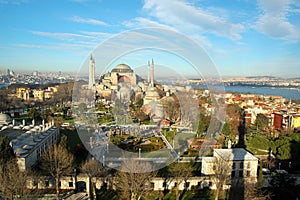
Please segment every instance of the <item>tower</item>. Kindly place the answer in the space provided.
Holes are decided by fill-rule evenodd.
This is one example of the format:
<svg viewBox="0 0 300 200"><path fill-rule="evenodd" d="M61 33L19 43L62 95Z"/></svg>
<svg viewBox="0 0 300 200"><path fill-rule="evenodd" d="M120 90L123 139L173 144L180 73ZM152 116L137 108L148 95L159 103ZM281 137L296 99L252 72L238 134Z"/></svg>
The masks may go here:
<svg viewBox="0 0 300 200"><path fill-rule="evenodd" d="M148 83L150 83L150 61L148 61Z"/></svg>
<svg viewBox="0 0 300 200"><path fill-rule="evenodd" d="M152 58L151 72L151 87L154 87L154 62Z"/></svg>
<svg viewBox="0 0 300 200"><path fill-rule="evenodd" d="M90 89L94 88L92 87L95 86L95 62L93 56L92 58L92 54L91 53L90 59L89 74L89 81L88 88Z"/></svg>

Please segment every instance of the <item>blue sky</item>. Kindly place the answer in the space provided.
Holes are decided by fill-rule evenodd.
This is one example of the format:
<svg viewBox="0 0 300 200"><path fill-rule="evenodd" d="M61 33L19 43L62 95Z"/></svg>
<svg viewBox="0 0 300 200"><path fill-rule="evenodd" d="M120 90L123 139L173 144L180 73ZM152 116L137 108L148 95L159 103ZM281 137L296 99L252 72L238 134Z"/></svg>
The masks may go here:
<svg viewBox="0 0 300 200"><path fill-rule="evenodd" d="M222 76L237 76L270 75L284 77L300 77L300 0L294 0L204 0L130 0L126 1L114 0L54 0L50 1L42 0L0 0L0 23L1 27L0 42L0 70L3 74L9 67L15 71L55 71L77 72L96 46L115 35L132 29L148 27L157 27L177 31L195 41L202 47L209 56ZM148 59L154 58L157 63L178 70L187 67L185 61L181 62L167 55L161 55L157 52L147 52L144 56L141 52L118 59L132 66L140 67L147 64ZM96 58L96 68L102 63Z"/></svg>

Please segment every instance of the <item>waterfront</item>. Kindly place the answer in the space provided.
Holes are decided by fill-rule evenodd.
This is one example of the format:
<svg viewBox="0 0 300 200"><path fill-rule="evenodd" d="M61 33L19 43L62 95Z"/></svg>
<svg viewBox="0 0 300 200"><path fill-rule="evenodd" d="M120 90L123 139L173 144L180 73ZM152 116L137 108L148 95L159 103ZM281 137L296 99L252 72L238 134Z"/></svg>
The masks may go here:
<svg viewBox="0 0 300 200"><path fill-rule="evenodd" d="M217 91L223 91L225 88L225 92L242 93L246 94L246 93L262 95L278 96L282 96L284 98L295 100L300 100L300 91L299 89L291 88L271 87L263 87L243 86L224 86L224 88L222 88L219 86L218 85L215 89L219 90ZM195 88L199 87L203 89L208 89L206 85L200 85L202 86L196 85L192 85L193 88Z"/></svg>
<svg viewBox="0 0 300 200"><path fill-rule="evenodd" d="M277 96L281 96L284 98L295 100L300 100L300 87L299 89L291 88L270 87L260 87L242 86L225 86L225 91L228 92L247 93L263 95L270 95ZM0 84L0 89L3 88L10 86L5 84ZM207 87L203 85L204 86L200 86L201 88L206 89L207 89ZM197 86L193 85L193 88L199 87L197 84ZM221 87L217 87L218 90L223 90L219 88Z"/></svg>
<svg viewBox="0 0 300 200"><path fill-rule="evenodd" d="M300 100L300 91L296 89L283 88L273 87L259 87L241 86L225 86L225 91L228 92L248 93L250 93L264 95L282 96L284 98L296 100Z"/></svg>

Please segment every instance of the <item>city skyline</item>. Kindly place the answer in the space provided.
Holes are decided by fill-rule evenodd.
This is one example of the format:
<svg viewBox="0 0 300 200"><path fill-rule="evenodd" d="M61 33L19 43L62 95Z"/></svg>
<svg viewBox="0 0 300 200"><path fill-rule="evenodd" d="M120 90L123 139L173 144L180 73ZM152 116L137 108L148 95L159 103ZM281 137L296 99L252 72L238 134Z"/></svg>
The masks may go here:
<svg viewBox="0 0 300 200"><path fill-rule="evenodd" d="M157 27L177 31L195 41L202 47L209 56L222 76L247 76L268 75L280 77L299 77L300 56L300 31L298 19L300 14L300 2L280 0L273 1L259 0L254 2L245 0L236 0L230 4L217 0L213 1L167 0L163 1L155 0L133 1L129 3L125 1L85 0L52 1L20 0L0 0L0 12L2 29L0 39L0 50L1 54L0 71L5 72L7 68L16 71L48 71L77 72L83 64L95 47L113 36L129 30L138 28ZM178 72L187 67L187 63L167 54L159 52L145 52L137 52L132 55L127 55L116 60L129 64L133 68L147 65L148 59L153 57L157 64L169 67ZM98 60L96 56L96 69Z"/></svg>

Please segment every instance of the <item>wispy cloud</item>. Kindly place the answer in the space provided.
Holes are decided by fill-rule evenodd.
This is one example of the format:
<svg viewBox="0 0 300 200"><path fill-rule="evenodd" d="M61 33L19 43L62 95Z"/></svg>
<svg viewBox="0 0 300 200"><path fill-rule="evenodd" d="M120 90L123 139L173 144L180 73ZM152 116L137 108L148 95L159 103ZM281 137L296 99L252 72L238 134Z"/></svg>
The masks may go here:
<svg viewBox="0 0 300 200"><path fill-rule="evenodd" d="M53 38L61 40L65 40L70 41L80 39L90 39L94 37L86 35L81 34L67 33L48 32L33 31L32 33L35 35L43 36L46 37Z"/></svg>
<svg viewBox="0 0 300 200"><path fill-rule="evenodd" d="M178 30L184 30L185 32L203 34L210 33L228 38L232 40L237 40L241 39L241 33L245 31L244 25L237 23L232 23L225 18L216 15L203 8L197 7L184 1L178 0L166 0L162 1L158 0L144 0L143 10L151 17L166 25L176 28Z"/></svg>
<svg viewBox="0 0 300 200"><path fill-rule="evenodd" d="M56 44L54 46L53 43L47 43L50 45L46 45L24 44L14 44L14 46L17 46L27 48L31 48L38 49L36 48L45 49L53 49L72 50L76 50L81 48L85 48L92 49L113 35L111 34L102 32L98 32L82 31L78 33L68 33L50 32L32 31L32 34L39 36L44 37L50 38L58 40Z"/></svg>
<svg viewBox="0 0 300 200"><path fill-rule="evenodd" d="M179 31L179 30L175 28L165 24L160 23L156 21L150 19L139 17L133 19L132 20L123 22L123 25L130 28L138 28L136 27L143 28L155 28L168 29L172 31ZM183 33L189 34L189 36L196 40L202 45L203 45L206 47L211 47L211 44L205 37L195 33L196 34L190 34L188 33L184 30L180 31Z"/></svg>
<svg viewBox="0 0 300 200"><path fill-rule="evenodd" d="M300 29L298 25L298 27L289 20L289 16L292 11L296 15L295 9L291 9L291 5L295 4L293 0L275 0L271 1L267 0L259 0L258 5L262 12L262 13L259 17L257 22L255 26L256 30L273 38L277 39L281 39L291 41L300 41Z"/></svg>
<svg viewBox="0 0 300 200"><path fill-rule="evenodd" d="M71 21L79 23L91 24L92 25L106 26L108 25L107 23L100 20L89 18L83 18L78 16L74 16L70 18Z"/></svg>
<svg viewBox="0 0 300 200"><path fill-rule="evenodd" d="M97 39L106 39L113 35L113 34L102 32L97 32L85 31L81 31L82 34L89 36L91 36Z"/></svg>
<svg viewBox="0 0 300 200"><path fill-rule="evenodd" d="M27 48L32 49L42 49L59 50L81 50L83 49L90 50L94 47L92 45L84 44L61 44L63 43L52 45L42 45L32 44L16 43L17 44L12 44L12 46L17 47Z"/></svg>
<svg viewBox="0 0 300 200"><path fill-rule="evenodd" d="M147 28L145 27L152 28L150 27L164 28L173 30L177 30L172 27L158 22L153 20L141 17L138 17L131 20L123 22L122 24L127 27L132 28L140 27Z"/></svg>

